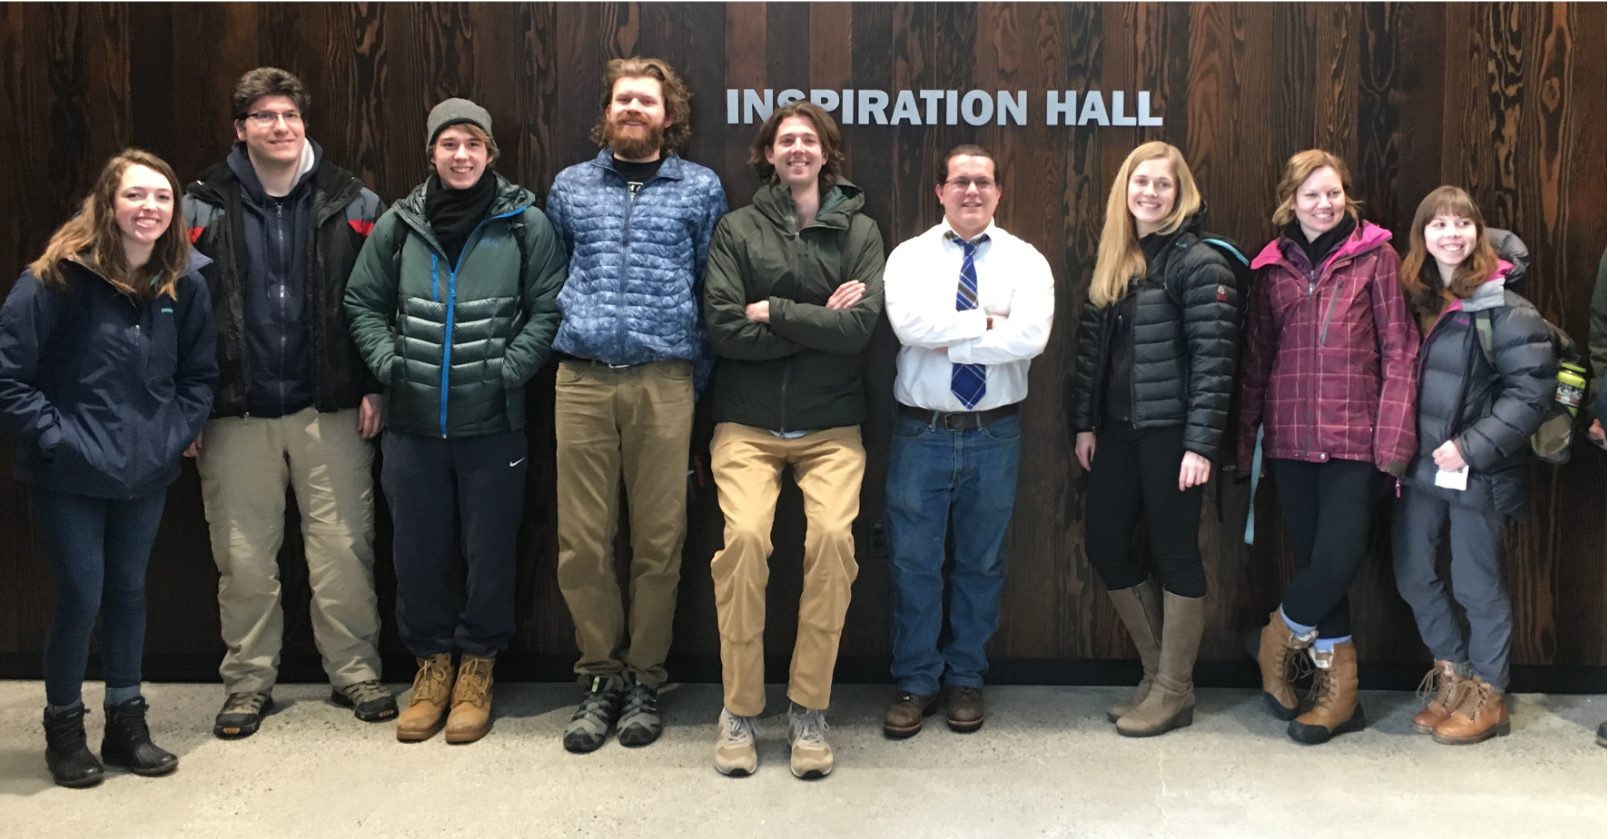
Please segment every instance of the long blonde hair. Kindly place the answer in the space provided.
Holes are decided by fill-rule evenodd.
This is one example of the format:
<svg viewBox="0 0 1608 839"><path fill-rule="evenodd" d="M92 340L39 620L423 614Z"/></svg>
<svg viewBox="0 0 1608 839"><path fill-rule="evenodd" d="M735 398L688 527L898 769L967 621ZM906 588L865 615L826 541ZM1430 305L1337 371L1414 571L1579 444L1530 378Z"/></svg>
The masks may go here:
<svg viewBox="0 0 1608 839"><path fill-rule="evenodd" d="M55 231L42 255L29 266L42 285L58 291L70 291L70 283L60 267L64 259L87 256L91 267L121 292L142 302L163 295L176 299L175 285L188 267L191 244L188 225L183 215L180 184L171 167L158 157L143 150L128 148L111 158L104 167L91 194L85 198L78 213ZM155 243L149 260L137 270L129 265L123 245L123 234L116 221L115 200L126 170L133 165L145 166L165 177L172 191L174 204L170 224Z"/></svg>
<svg viewBox="0 0 1608 839"><path fill-rule="evenodd" d="M1173 209L1162 221L1156 233L1165 235L1173 233L1201 207L1201 198L1191 172L1181 153L1176 147L1161 141L1151 141L1139 146L1129 154L1115 175L1108 197L1106 213L1090 290L1090 299L1098 307L1109 306L1122 298L1132 280L1145 274L1147 262L1139 246L1134 223L1127 206L1127 188L1133 169L1143 162L1155 159L1165 159L1172 170L1177 185Z"/></svg>

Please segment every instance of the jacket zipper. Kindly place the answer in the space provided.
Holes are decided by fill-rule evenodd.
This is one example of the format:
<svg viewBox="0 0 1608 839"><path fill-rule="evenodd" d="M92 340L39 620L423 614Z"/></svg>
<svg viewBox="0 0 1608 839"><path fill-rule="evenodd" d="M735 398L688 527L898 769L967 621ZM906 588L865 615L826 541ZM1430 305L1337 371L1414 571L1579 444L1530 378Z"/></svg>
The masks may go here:
<svg viewBox="0 0 1608 839"><path fill-rule="evenodd" d="M285 358L287 350L286 336L284 329L288 312L284 278L278 284L279 330L278 380L281 386L278 390L279 415L284 416L286 407L283 386L285 371ZM281 265L288 271L288 248L285 239L284 219L283 215L284 203L282 199L276 202L276 234Z"/></svg>
<svg viewBox="0 0 1608 839"><path fill-rule="evenodd" d="M456 277L472 247L476 242L481 230L490 222L522 213L525 208L521 207L510 212L485 218L472 230L470 236L466 238L458 259L449 276L449 292L446 324L443 343L443 358L441 380L440 411L440 429L443 440L448 437L447 427L450 363L455 317ZM437 269L438 254L432 253L432 283L434 288Z"/></svg>

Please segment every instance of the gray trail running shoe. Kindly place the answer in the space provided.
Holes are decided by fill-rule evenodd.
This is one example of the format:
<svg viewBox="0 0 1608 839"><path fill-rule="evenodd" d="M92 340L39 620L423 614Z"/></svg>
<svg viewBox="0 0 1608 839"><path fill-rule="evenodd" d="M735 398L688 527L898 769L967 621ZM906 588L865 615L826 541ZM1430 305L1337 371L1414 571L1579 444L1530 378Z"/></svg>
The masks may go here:
<svg viewBox="0 0 1608 839"><path fill-rule="evenodd" d="M594 676L590 681L587 692L565 729L563 736L563 744L566 750L575 753L589 753L601 747L605 741L610 727L620 716L625 694L624 686L617 677Z"/></svg>
<svg viewBox="0 0 1608 839"><path fill-rule="evenodd" d="M637 747L649 744L659 738L663 730L658 703L658 690L638 683L635 673L628 676L628 685L624 700L623 709L618 720L618 740L622 746Z"/></svg>
<svg viewBox="0 0 1608 839"><path fill-rule="evenodd" d="M833 751L826 739L826 733L829 728L825 720L823 711L789 705L789 738L791 743L790 768L795 777L808 780L825 777L832 771L834 759Z"/></svg>
<svg viewBox="0 0 1608 839"><path fill-rule="evenodd" d="M742 777L753 774L757 770L758 760L756 741L760 733L758 717L735 715L723 707L719 720L720 733L715 752L715 766L718 772L727 776Z"/></svg>
<svg viewBox="0 0 1608 839"><path fill-rule="evenodd" d="M398 710L394 695L379 680L367 680L340 688L332 688L330 700L337 705L354 709L355 718L365 722L377 722L395 718Z"/></svg>
<svg viewBox="0 0 1608 839"><path fill-rule="evenodd" d="M253 735L258 729L262 719L274 707L271 691L230 693L215 720L214 735L223 739L238 739Z"/></svg>

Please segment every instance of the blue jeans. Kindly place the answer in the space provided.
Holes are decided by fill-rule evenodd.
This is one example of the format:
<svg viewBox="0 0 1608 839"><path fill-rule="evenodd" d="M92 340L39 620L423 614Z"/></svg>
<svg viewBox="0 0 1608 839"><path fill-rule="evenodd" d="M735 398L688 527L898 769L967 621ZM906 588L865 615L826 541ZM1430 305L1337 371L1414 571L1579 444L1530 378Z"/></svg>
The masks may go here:
<svg viewBox="0 0 1608 839"><path fill-rule="evenodd" d="M70 706L80 701L92 633L99 612L104 679L107 688L137 687L141 681L141 663L146 622L145 577L147 564L164 508L166 488L134 499L103 499L35 487L31 489L37 519L46 540L47 553L56 584L56 606L44 646L44 664L47 701L53 706Z"/></svg>
<svg viewBox="0 0 1608 839"><path fill-rule="evenodd" d="M935 694L940 684L980 688L988 665L984 649L998 624L998 602L1004 579L1003 543L1013 511L1020 455L1020 417L1005 417L982 429L954 432L900 415L893 431L886 488L886 522L891 552L890 569L893 596L892 673L901 690L922 695ZM950 576L949 641L941 651L937 646L942 625L946 536L953 525L954 563Z"/></svg>

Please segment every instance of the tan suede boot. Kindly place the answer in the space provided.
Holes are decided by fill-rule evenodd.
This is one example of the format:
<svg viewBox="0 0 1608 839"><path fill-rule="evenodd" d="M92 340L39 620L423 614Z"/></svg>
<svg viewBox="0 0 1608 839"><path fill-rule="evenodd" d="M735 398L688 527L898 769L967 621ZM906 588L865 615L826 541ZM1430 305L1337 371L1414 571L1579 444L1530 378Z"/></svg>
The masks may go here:
<svg viewBox="0 0 1608 839"><path fill-rule="evenodd" d="M1434 668L1425 676L1418 689L1419 699L1430 696L1427 706L1413 718L1413 728L1417 733L1432 734L1437 726L1447 718L1462 700L1462 696L1469 684L1468 680L1459 674L1452 661L1436 660Z"/></svg>
<svg viewBox="0 0 1608 839"><path fill-rule="evenodd" d="M1118 732L1124 736L1135 737L1155 736L1170 730L1192 724L1195 703L1192 675L1204 627L1204 598L1187 598L1168 592L1163 592L1164 618L1156 677L1145 699L1117 721Z"/></svg>
<svg viewBox="0 0 1608 839"><path fill-rule="evenodd" d="M466 654L461 657L457 681L452 693L451 711L446 724L445 741L451 744L472 743L486 735L492 726L491 715L494 658Z"/></svg>
<svg viewBox="0 0 1608 839"><path fill-rule="evenodd" d="M1503 691L1497 690L1476 674L1467 680L1460 702L1447 718L1433 729L1433 739L1438 743L1449 745L1464 745L1482 742L1497 736L1505 736L1510 733L1511 725Z"/></svg>
<svg viewBox="0 0 1608 839"><path fill-rule="evenodd" d="M1292 680L1292 668L1300 667L1307 659L1304 652L1316 638L1316 630L1306 636L1298 636L1287 626L1279 608L1271 613L1268 624L1261 630L1258 657L1263 683L1263 698L1274 716L1282 720L1292 720L1298 715L1299 701Z"/></svg>
<svg viewBox="0 0 1608 839"><path fill-rule="evenodd" d="M426 658L417 659L418 665L409 706L397 717L397 740L405 742L414 742L426 740L433 736L442 728L453 688L455 671L450 653L442 653Z"/></svg>
<svg viewBox="0 0 1608 839"><path fill-rule="evenodd" d="M1306 744L1322 744L1336 734L1362 730L1367 723L1358 698L1357 660L1355 645L1350 642L1336 643L1331 652L1323 653L1313 650L1310 654L1315 667L1313 691L1315 702L1311 710L1290 722L1287 732L1292 739Z"/></svg>
<svg viewBox="0 0 1608 839"><path fill-rule="evenodd" d="M1143 676L1132 698L1117 703L1108 710L1108 720L1115 722L1145 699L1154 682L1160 654L1162 630L1162 610L1153 580L1148 578L1138 585L1108 593L1117 613L1128 631L1138 651L1143 670Z"/></svg>

